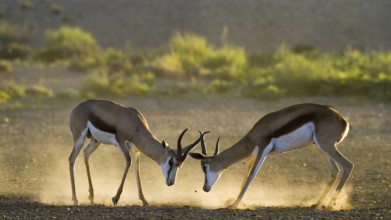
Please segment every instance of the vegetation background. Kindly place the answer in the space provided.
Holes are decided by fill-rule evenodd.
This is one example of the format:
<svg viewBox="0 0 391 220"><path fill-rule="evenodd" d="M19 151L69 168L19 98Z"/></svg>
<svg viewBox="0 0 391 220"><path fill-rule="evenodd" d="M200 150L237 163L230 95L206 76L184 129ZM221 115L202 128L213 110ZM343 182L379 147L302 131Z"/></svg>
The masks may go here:
<svg viewBox="0 0 391 220"><path fill-rule="evenodd" d="M65 98L140 95L180 95L187 94L198 95L213 94L234 97L249 97L272 100L288 96L354 96L386 101L391 100L391 56L390 51L391 28L387 23L390 18L391 3L384 1L369 2L364 0L356 1L204 1L191 2L174 0L166 2L154 1L115 1L108 5L103 1L2 0L0 4L0 104L14 104L15 100L34 97L40 100L48 98ZM30 78L42 78L39 82L27 85L23 83L20 68L39 69L50 66L53 75L61 76L64 72L76 80L61 89L48 82L48 76L30 74Z"/></svg>

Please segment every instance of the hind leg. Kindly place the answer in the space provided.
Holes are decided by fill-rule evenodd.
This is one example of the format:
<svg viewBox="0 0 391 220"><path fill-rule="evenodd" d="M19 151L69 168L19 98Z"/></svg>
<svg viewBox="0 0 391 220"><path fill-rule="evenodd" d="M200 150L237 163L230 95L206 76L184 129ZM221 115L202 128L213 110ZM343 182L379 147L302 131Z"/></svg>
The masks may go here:
<svg viewBox="0 0 391 220"><path fill-rule="evenodd" d="M336 164L341 168L342 174L341 178L334 192L332 192L332 197L328 205L328 209L335 205L335 203L342 189L349 177L353 168L353 164L340 153L337 149L335 144L333 143L320 143L319 147L324 151L329 159L330 163L331 169L335 169ZM331 161L335 163L333 166ZM327 188L331 188L332 185Z"/></svg>
<svg viewBox="0 0 391 220"><path fill-rule="evenodd" d="M329 172L329 178L326 184L326 186L320 198L316 204L315 206L319 208L323 207L323 205L327 199L328 195L338 176L339 170L339 169L335 162L330 158L328 158Z"/></svg>
<svg viewBox="0 0 391 220"><path fill-rule="evenodd" d="M101 143L96 142L96 141L92 136L90 142L86 149L84 149L84 159L87 173L89 185L89 199L91 204L93 204L94 196L94 194L92 182L90 173L89 162L89 158L92 153L97 149L100 144Z"/></svg>
<svg viewBox="0 0 391 220"><path fill-rule="evenodd" d="M336 189L332 196L332 197L328 205L329 208L335 205L337 199L343 187L348 179L350 175L354 165L347 159L335 148L333 148L328 152L329 154L334 160L342 169L342 175L339 184L338 184Z"/></svg>

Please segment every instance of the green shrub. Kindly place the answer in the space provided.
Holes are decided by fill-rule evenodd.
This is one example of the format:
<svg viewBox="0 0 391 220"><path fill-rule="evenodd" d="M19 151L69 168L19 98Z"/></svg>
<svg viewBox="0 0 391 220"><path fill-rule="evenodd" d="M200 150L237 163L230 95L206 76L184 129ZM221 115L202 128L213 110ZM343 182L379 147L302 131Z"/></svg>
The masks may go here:
<svg viewBox="0 0 391 220"><path fill-rule="evenodd" d="M3 92L0 88L0 105L6 103L10 98L10 97L4 90Z"/></svg>
<svg viewBox="0 0 391 220"><path fill-rule="evenodd" d="M74 99L79 97L80 95L79 91L75 89L70 89L63 91L56 94L56 97L63 100Z"/></svg>
<svg viewBox="0 0 391 220"><path fill-rule="evenodd" d="M128 73L131 72L132 68L132 63L129 57L127 56L122 52L121 51L110 48L105 52L104 57L103 59L105 64L108 68L110 73L120 72L120 71Z"/></svg>
<svg viewBox="0 0 391 220"><path fill-rule="evenodd" d="M20 6L19 4L20 9L27 10L32 8L33 6L32 0L23 0L20 4Z"/></svg>
<svg viewBox="0 0 391 220"><path fill-rule="evenodd" d="M92 69L97 68L100 64L100 62L98 58L96 57L81 57L78 59L73 59L69 61L68 69L78 72L85 72Z"/></svg>
<svg viewBox="0 0 391 220"><path fill-rule="evenodd" d="M108 74L107 72L97 72L89 75L83 84L82 89L82 94L87 97L110 96L123 96L132 94L139 95L150 93L152 88L151 88L154 81L154 77L152 73L140 74L134 74L130 75L120 72L112 74Z"/></svg>
<svg viewBox="0 0 391 220"><path fill-rule="evenodd" d="M52 13L58 15L56 14L61 14L63 11L63 7L61 5L54 3L51 5L51 9Z"/></svg>
<svg viewBox="0 0 391 220"><path fill-rule="evenodd" d="M169 51L156 61L156 65L169 75L178 76L187 74L192 75L197 75L201 72L203 67L203 63L212 56L214 52L212 47L208 45L207 41L203 38L199 36L192 34L177 34L170 40L169 47Z"/></svg>
<svg viewBox="0 0 391 220"><path fill-rule="evenodd" d="M240 75L245 67L247 66L247 57L243 48L226 45L221 48L216 49L209 45L205 38L192 34L176 34L170 41L168 52L159 57L155 63L155 64L161 71L165 75L178 77L179 76L216 76L228 79Z"/></svg>
<svg viewBox="0 0 391 220"><path fill-rule="evenodd" d="M23 86L19 85L18 85L13 81L7 81L0 84L0 91L4 92L11 98L21 98L25 96L25 89Z"/></svg>
<svg viewBox="0 0 391 220"><path fill-rule="evenodd" d="M12 67L11 63L5 60L0 60L0 74L3 73L8 73L12 71Z"/></svg>
<svg viewBox="0 0 391 220"><path fill-rule="evenodd" d="M204 63L205 68L215 75L219 76L221 78L227 78L240 77L247 65L247 57L244 49L226 45L220 49L216 50L212 56L207 60Z"/></svg>
<svg viewBox="0 0 391 220"><path fill-rule="evenodd" d="M319 95L321 90L320 89L322 84L329 82L335 78L335 71L330 67L330 63L326 62L323 58L318 58L318 60L312 60L301 54L296 54L286 50L282 46L275 54L275 60L277 61L268 71L273 77L273 84L279 88L283 88L291 95Z"/></svg>
<svg viewBox="0 0 391 220"><path fill-rule="evenodd" d="M27 27L12 25L6 22L0 22L0 57L6 59L18 59L26 58L30 54L32 50L28 43L27 32L28 34Z"/></svg>
<svg viewBox="0 0 391 220"><path fill-rule="evenodd" d="M57 30L53 31L47 32L46 37L46 42L42 52L40 56L44 61L50 62L54 62L60 60L70 60L83 58L90 57L96 57L100 50L98 45L92 35L76 27L72 27L64 26Z"/></svg>
<svg viewBox="0 0 391 220"><path fill-rule="evenodd" d="M213 80L210 86L209 91L213 93L220 94L221 94L225 93L229 91L235 87L235 83L231 81L216 79L214 80Z"/></svg>
<svg viewBox="0 0 391 220"><path fill-rule="evenodd" d="M26 88L25 91L25 95L29 97L36 98L40 99L49 98L53 96L53 92L48 88L44 86L40 85L34 85L34 86Z"/></svg>

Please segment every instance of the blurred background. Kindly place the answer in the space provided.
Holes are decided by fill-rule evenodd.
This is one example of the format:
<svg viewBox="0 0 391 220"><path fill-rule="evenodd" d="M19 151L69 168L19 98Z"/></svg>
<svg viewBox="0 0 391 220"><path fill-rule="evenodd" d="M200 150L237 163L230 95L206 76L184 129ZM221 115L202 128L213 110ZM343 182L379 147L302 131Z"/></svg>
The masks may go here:
<svg viewBox="0 0 391 220"><path fill-rule="evenodd" d="M165 1L117 0L109 3L103 0L0 0L0 103L10 103L23 97L43 99L56 97L62 98L141 95L154 95L213 94L274 100L288 96L354 96L386 101L391 100L391 55L389 51L391 44L391 2L384 0L373 1L363 0L340 1L336 0L274 1L270 0L254 1L250 0L240 1L187 1L175 0Z"/></svg>

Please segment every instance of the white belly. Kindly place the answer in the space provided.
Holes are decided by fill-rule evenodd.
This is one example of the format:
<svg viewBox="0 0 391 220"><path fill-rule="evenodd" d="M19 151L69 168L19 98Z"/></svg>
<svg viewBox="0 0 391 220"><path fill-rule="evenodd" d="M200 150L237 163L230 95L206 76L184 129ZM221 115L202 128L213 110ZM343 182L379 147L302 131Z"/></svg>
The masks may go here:
<svg viewBox="0 0 391 220"><path fill-rule="evenodd" d="M312 122L305 124L292 132L284 135L277 138L272 138L271 142L272 142L273 145L272 154L276 154L291 150L292 150L304 147L308 145L313 142L314 129L314 125Z"/></svg>
<svg viewBox="0 0 391 220"><path fill-rule="evenodd" d="M100 130L93 126L94 125L90 122L87 122L87 126L92 136L96 141L101 143L114 145L118 147L119 146L117 141L116 138L115 134L110 133L103 131Z"/></svg>

